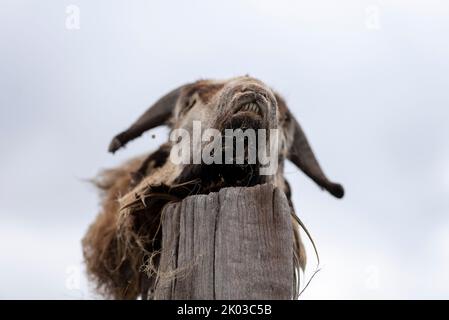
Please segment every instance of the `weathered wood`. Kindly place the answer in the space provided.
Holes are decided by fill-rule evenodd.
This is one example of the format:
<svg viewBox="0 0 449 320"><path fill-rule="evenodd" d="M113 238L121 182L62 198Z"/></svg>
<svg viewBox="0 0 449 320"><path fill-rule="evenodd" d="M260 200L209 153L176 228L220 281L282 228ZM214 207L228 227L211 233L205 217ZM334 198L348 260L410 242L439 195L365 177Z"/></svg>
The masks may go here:
<svg viewBox="0 0 449 320"><path fill-rule="evenodd" d="M270 185L266 184L248 188L227 188L208 195L196 195L188 197L181 202L168 205L163 209L162 224L163 241L159 272L154 298L159 299L291 299L293 295L293 235L289 205L284 193Z"/></svg>

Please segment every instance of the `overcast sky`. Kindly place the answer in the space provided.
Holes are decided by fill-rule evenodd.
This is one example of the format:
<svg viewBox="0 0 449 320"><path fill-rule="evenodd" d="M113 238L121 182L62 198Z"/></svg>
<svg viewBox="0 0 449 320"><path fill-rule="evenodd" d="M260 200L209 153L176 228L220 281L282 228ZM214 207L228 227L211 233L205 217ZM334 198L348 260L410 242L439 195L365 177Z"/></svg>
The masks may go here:
<svg viewBox="0 0 449 320"><path fill-rule="evenodd" d="M80 240L99 210L97 193L85 180L92 177L101 169L119 164L126 159L153 149L166 139L166 129L155 129L156 139L150 139L148 134L114 156L106 152L110 138L129 124L153 101L177 85L201 78L224 78L247 74L259 78L283 94L293 112L304 128L323 167L331 179L343 183L347 192L344 200L336 200L320 189L292 165L287 166L286 175L292 186L296 211L314 237L322 260L321 270L304 293L303 298L379 299L384 298L449 298L449 1L378 0L314 1L283 0L271 1L43 1L2 0L0 14L0 237L0 298L99 298L88 287L83 270ZM314 270L313 255L310 250L309 276ZM79 9L79 28L71 17Z"/></svg>

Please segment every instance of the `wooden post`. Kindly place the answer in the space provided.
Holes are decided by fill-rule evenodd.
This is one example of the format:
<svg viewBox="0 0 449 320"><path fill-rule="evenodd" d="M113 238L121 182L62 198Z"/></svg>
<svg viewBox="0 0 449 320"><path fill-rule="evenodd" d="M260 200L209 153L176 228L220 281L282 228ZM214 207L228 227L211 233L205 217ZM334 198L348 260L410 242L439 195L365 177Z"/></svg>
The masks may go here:
<svg viewBox="0 0 449 320"><path fill-rule="evenodd" d="M154 299L291 299L293 295L293 237L290 210L285 194L269 184L245 188L227 188L208 195L196 195L185 198L182 202L166 205L162 215L162 250L158 277L154 295Z"/></svg>

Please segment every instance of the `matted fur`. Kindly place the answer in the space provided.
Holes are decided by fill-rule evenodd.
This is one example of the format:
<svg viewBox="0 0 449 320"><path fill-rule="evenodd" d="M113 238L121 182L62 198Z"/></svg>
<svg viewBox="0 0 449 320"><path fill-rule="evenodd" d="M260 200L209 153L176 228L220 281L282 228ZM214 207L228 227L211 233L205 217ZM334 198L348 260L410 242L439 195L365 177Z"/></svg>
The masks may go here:
<svg viewBox="0 0 449 320"><path fill-rule="evenodd" d="M122 207L120 200L132 190L134 173L142 166L145 157L138 157L117 168L103 171L94 182L100 191L103 209L89 229L82 242L85 260L89 276L97 285L98 292L113 299L135 299L139 297L146 298L151 294L152 285L157 275L157 266L160 247L160 215L162 207L167 203L173 201L179 201L189 195L219 190L222 186L210 186L207 191L201 188L198 181L176 185L170 187L159 184L147 189L141 194L133 194L134 201L126 203L126 208ZM292 210L292 216L294 244L294 263L296 276L300 269L304 269L306 262L306 255L299 233L299 226ZM296 291L299 284L297 279L295 283ZM150 165L149 173L155 169ZM290 194L286 193L290 202Z"/></svg>
<svg viewBox="0 0 449 320"><path fill-rule="evenodd" d="M121 299L151 298L154 283L157 276L158 261L161 248L161 213L164 206L169 202L179 201L192 194L207 194L226 187L255 185L262 183L271 183L285 192L290 204L293 224L292 237L294 241L293 257L296 295L299 293L299 274L306 266L306 253L299 234L300 222L295 215L289 186L283 175L283 164L286 157L290 159L316 182L337 197L343 196L343 187L329 181L321 170L305 137L298 124L289 111L283 99L258 80L246 76L223 81L202 80L173 90L159 100L127 130L116 136L108 149L113 152L152 127L166 123L172 128L190 128L191 121L198 117L203 117L202 121L212 127L222 129L230 124L234 125L238 118L229 107L232 100L246 90L259 94L270 108L275 108L276 113L267 113L263 123L264 128L280 127L282 130L278 172L269 178L258 175L258 167L245 166L199 165L176 165L167 160L171 146L168 142L148 156L135 158L116 168L103 171L94 182L100 191L102 200L102 210L83 239L83 251L89 276L96 284L99 292L110 298ZM260 126L263 122L251 120L252 126Z"/></svg>
<svg viewBox="0 0 449 320"><path fill-rule="evenodd" d="M139 271L145 259L145 253L137 244L130 241L129 236L121 232L119 224L119 204L118 199L129 191L132 178L130 173L137 170L144 159L139 158L130 161L120 167L102 172L94 182L101 191L103 209L89 229L83 240L83 251L89 277L97 283L97 288L100 293L115 299L135 299L140 293L140 278L144 275Z"/></svg>

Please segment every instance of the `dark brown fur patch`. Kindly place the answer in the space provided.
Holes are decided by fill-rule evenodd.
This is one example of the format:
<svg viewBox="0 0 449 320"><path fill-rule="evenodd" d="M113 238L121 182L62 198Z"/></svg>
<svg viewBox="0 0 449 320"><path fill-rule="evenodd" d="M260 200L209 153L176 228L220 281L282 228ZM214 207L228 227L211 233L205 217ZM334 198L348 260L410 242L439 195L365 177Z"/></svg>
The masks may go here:
<svg viewBox="0 0 449 320"><path fill-rule="evenodd" d="M203 103L207 104L214 95L224 87L224 84L214 83L209 82L211 81L205 80L200 80L185 88L185 93L188 97L192 95L197 92L199 96Z"/></svg>
<svg viewBox="0 0 449 320"><path fill-rule="evenodd" d="M138 170L131 173L132 177L132 181L131 186L132 187L136 186L144 177L148 175L149 170L161 167L165 164L170 153L171 147L167 142L166 144L162 145L158 150L148 156L142 163Z"/></svg>

